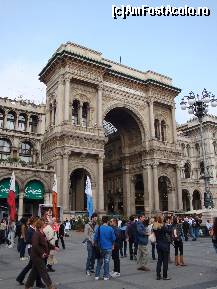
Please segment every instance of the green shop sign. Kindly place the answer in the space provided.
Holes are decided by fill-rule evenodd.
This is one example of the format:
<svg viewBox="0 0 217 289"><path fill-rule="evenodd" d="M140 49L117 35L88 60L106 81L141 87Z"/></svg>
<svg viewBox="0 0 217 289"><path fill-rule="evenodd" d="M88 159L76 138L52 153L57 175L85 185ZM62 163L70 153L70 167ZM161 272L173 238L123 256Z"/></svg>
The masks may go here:
<svg viewBox="0 0 217 289"><path fill-rule="evenodd" d="M29 182L28 182L26 186L25 187L25 192L24 197L28 199L33 199L37 200L45 198L44 197L44 188L43 184L39 181L34 180Z"/></svg>
<svg viewBox="0 0 217 289"><path fill-rule="evenodd" d="M10 178L9 178L2 180L0 183L0 198L7 198L8 196L8 194L10 186ZM19 187L16 181L15 185L16 195L20 194L19 193Z"/></svg>

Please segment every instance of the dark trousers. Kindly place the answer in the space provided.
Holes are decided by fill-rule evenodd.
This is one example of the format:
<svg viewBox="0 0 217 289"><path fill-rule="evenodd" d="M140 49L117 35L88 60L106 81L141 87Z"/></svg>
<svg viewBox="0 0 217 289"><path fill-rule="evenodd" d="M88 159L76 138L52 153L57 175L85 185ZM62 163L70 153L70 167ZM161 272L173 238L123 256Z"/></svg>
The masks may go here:
<svg viewBox="0 0 217 289"><path fill-rule="evenodd" d="M32 268L25 285L27 288L32 287L33 287L35 281L37 277L37 274L39 274L46 285L47 287L51 286L52 283L50 278L47 272L47 271L45 263L43 259L38 258L33 260L32 261Z"/></svg>
<svg viewBox="0 0 217 289"><path fill-rule="evenodd" d="M125 240L123 241L121 241L120 253L123 258L123 255L126 256L127 248L127 241Z"/></svg>
<svg viewBox="0 0 217 289"><path fill-rule="evenodd" d="M112 250L112 258L114 262L114 270L112 271L120 273L120 263L119 252L119 248L114 248L114 250Z"/></svg>
<svg viewBox="0 0 217 289"><path fill-rule="evenodd" d="M151 243L152 247L152 259L155 260L156 259L155 255L155 251L156 245L155 243Z"/></svg>
<svg viewBox="0 0 217 289"><path fill-rule="evenodd" d="M95 265L95 248L90 241L87 241L87 252L88 254L86 264L86 271L93 270Z"/></svg>
<svg viewBox="0 0 217 289"><path fill-rule="evenodd" d="M24 281L26 275L29 271L30 270L32 269L32 262L31 257L28 263L17 277L16 280L21 283ZM36 288L37 286L42 284L40 277L40 276L37 271L36 282Z"/></svg>
<svg viewBox="0 0 217 289"><path fill-rule="evenodd" d="M138 245L136 244L135 244L134 240L130 239L129 240L129 249L130 259L133 259L133 256L136 256L137 254Z"/></svg>
<svg viewBox="0 0 217 289"><path fill-rule="evenodd" d="M25 255L26 243L22 237L20 240L20 245L19 243L20 247L20 252L19 250L20 254L20 258L24 257Z"/></svg>
<svg viewBox="0 0 217 289"><path fill-rule="evenodd" d="M180 256L183 256L183 244L182 240L178 241L174 241L175 251L175 256L178 256L178 250L180 252Z"/></svg>
<svg viewBox="0 0 217 289"><path fill-rule="evenodd" d="M59 237L58 238L55 242L55 246L59 248L59 239L60 239L62 246L63 249L65 249L65 244L63 236Z"/></svg>
<svg viewBox="0 0 217 289"><path fill-rule="evenodd" d="M167 278L168 265L169 253L168 251L163 250L159 248L157 248L158 258L156 272L157 272L157 276L160 277L161 275L161 269L163 263L163 277L166 278Z"/></svg>

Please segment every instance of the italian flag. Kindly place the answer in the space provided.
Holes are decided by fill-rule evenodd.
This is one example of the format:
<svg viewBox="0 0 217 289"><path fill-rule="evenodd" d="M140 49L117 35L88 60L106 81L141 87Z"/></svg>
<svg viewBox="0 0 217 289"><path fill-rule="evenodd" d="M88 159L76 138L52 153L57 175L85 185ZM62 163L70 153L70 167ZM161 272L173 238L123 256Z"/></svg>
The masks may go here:
<svg viewBox="0 0 217 289"><path fill-rule="evenodd" d="M15 181L15 175L13 170L10 182L10 186L8 194L7 202L9 207L9 211L10 221L15 221L16 217L16 204L15 200L16 198Z"/></svg>
<svg viewBox="0 0 217 289"><path fill-rule="evenodd" d="M53 217L57 218L56 219L57 222L58 220L58 215L57 200L57 181L56 174L54 174L54 179L52 191L52 197L53 213Z"/></svg>

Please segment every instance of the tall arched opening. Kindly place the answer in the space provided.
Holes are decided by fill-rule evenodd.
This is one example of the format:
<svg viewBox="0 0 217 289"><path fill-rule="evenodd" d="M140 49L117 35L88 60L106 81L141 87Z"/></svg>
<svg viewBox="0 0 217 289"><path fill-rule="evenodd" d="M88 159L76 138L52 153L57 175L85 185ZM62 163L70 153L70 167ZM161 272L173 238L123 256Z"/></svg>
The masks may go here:
<svg viewBox="0 0 217 289"><path fill-rule="evenodd" d="M123 107L117 107L110 110L105 117L103 123L106 139L105 148L104 171L104 182L105 210L120 214L129 214L136 211L135 198L136 200L136 190L143 190L143 196L144 194L144 187L137 185L137 189L133 183L132 185L132 179L135 174L133 171L133 167L135 159L133 156L141 151L142 138L144 137L144 133L138 117L130 109ZM142 170L141 163L137 162L138 172L142 174Z"/></svg>
<svg viewBox="0 0 217 289"><path fill-rule="evenodd" d="M190 211L190 195L188 190L184 189L183 191L182 189L182 194L183 210L186 211Z"/></svg>
<svg viewBox="0 0 217 289"><path fill-rule="evenodd" d="M169 193L171 193L171 183L170 179L166 176L160 176L158 180L159 198L159 207L161 211L168 211L168 201Z"/></svg>
<svg viewBox="0 0 217 289"><path fill-rule="evenodd" d="M201 200L200 192L196 190L193 192L193 198L192 202L193 210L198 210L202 209Z"/></svg>
<svg viewBox="0 0 217 289"><path fill-rule="evenodd" d="M85 188L86 184L87 176L91 177L88 172L84 169L82 168L78 168L73 171L70 176L70 180L69 199L69 206L70 210L75 211L86 211L87 207L87 200L85 192Z"/></svg>

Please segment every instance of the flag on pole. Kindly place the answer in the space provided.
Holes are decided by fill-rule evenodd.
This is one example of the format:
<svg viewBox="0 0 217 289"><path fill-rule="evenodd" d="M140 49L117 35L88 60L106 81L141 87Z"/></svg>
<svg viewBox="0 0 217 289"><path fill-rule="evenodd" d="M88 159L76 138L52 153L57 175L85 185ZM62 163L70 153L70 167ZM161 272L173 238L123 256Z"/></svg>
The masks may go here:
<svg viewBox="0 0 217 289"><path fill-rule="evenodd" d="M15 175L13 170L10 182L10 186L8 194L7 202L9 207L9 213L10 221L15 221L16 217L16 203L15 201L16 197L15 180Z"/></svg>
<svg viewBox="0 0 217 289"><path fill-rule="evenodd" d="M87 176L85 191L85 193L87 196L87 207L88 215L90 218L93 213L93 198L92 193L91 182L89 176Z"/></svg>
<svg viewBox="0 0 217 289"><path fill-rule="evenodd" d="M58 215L57 200L57 181L56 174L54 174L54 179L52 191L52 197L53 213L53 217L57 218L56 219L57 222L58 220Z"/></svg>

